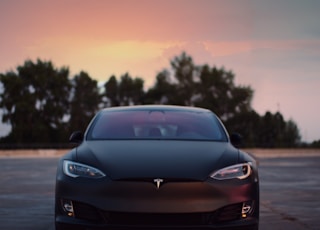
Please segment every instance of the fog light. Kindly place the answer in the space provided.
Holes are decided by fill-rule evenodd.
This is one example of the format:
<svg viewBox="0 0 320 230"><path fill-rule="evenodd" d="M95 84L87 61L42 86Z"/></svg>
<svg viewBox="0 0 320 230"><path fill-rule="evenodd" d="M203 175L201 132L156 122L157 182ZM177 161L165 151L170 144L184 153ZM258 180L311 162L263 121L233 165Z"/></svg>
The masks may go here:
<svg viewBox="0 0 320 230"><path fill-rule="evenodd" d="M248 202L243 202L242 209L242 213L241 211L242 217L242 218L246 218L250 213L252 213L254 202L252 201L246 201Z"/></svg>
<svg viewBox="0 0 320 230"><path fill-rule="evenodd" d="M74 217L74 211L73 204L71 200L62 200L61 203L62 201L62 206L64 211L68 216L73 217Z"/></svg>

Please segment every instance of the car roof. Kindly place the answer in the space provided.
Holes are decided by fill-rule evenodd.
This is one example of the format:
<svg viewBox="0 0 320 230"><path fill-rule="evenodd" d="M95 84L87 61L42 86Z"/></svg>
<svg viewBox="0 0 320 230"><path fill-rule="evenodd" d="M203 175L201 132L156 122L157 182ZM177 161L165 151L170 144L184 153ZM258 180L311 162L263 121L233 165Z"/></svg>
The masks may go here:
<svg viewBox="0 0 320 230"><path fill-rule="evenodd" d="M132 106L125 106L113 107L109 107L101 110L106 112L111 111L130 111L149 110L164 110L179 111L184 112L182 111L189 112L211 112L210 110L202 108L196 107L187 106L167 105L136 105Z"/></svg>

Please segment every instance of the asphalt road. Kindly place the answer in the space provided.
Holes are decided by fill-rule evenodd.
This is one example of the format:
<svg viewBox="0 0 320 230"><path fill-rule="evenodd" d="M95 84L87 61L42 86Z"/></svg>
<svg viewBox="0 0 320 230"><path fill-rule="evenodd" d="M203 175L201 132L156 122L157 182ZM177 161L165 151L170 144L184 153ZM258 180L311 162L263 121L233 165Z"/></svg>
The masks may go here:
<svg viewBox="0 0 320 230"><path fill-rule="evenodd" d="M280 230L287 229L293 230L320 229L320 181L319 177L320 173L320 155L316 156L302 157L289 157L259 158L260 166L261 199L260 224L260 230ZM54 230L53 220L54 194L54 186L57 157L41 158L15 158L1 157L0 162L0 230Z"/></svg>

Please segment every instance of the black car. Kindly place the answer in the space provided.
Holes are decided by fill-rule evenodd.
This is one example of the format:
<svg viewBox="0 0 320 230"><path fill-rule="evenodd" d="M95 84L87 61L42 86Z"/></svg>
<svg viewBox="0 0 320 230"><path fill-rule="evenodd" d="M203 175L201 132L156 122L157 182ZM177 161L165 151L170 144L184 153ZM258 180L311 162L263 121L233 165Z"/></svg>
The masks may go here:
<svg viewBox="0 0 320 230"><path fill-rule="evenodd" d="M259 217L259 182L256 161L248 154L236 148L223 125L214 113L205 109L189 107L149 105L151 106L133 106L108 108L100 111L92 120L85 133L75 132L70 137L70 142L77 142L78 146L61 158L57 169L55 203L55 225L57 230L66 229L201 229L258 229Z"/></svg>

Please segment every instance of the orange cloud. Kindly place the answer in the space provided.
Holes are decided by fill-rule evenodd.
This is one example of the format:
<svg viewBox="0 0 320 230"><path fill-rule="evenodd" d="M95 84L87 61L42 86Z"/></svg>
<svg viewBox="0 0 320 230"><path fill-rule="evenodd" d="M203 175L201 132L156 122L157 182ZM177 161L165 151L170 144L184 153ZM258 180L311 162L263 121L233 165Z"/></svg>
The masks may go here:
<svg viewBox="0 0 320 230"><path fill-rule="evenodd" d="M130 60L141 60L159 57L163 54L163 51L171 47L176 46L180 44L179 42L151 42L153 41L144 42L132 40L125 41L120 41L108 42L96 45L93 46L87 49L89 55L99 57L110 59L114 59L123 61Z"/></svg>

